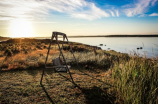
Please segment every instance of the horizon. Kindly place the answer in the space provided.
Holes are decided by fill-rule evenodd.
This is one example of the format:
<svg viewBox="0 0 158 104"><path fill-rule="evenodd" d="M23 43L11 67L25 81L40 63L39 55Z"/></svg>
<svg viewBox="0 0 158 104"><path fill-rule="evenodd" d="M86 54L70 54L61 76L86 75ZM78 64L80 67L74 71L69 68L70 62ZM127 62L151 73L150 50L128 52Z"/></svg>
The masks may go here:
<svg viewBox="0 0 158 104"><path fill-rule="evenodd" d="M27 1L23 0L12 0L8 2L7 0L2 0L4 1L0 1L0 36L5 37L45 37L51 37L53 31L57 31L62 32L70 36L95 36L99 34L100 36L107 35L157 35L158 31L157 26L158 28L158 0L121 0L123 1L115 0L63 0L65 1L59 0L58 1L52 0L31 0Z"/></svg>
<svg viewBox="0 0 158 104"><path fill-rule="evenodd" d="M135 34L131 35L123 34L116 34L118 35L114 34L115 35L76 35L72 36L74 35L68 36L66 37L72 38L76 37L76 38L80 37L78 38L83 37L158 37L158 34L143 34L145 35L141 34ZM8 37L0 36L0 38L9 38L13 39L11 38L16 39L20 39L18 38L22 39L25 38L23 39L27 38L25 39L29 38L27 39L31 38L29 39L36 38L47 38L45 39L50 38L51 38L51 36L47 36L45 37L41 36L33 37ZM63 38L61 37L59 36L59 38Z"/></svg>

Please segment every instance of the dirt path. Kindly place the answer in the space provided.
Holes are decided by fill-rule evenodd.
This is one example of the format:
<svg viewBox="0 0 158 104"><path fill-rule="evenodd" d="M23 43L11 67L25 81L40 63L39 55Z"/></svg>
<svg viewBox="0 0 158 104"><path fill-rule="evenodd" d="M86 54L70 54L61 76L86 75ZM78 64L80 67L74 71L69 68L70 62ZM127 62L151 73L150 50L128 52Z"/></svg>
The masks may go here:
<svg viewBox="0 0 158 104"><path fill-rule="evenodd" d="M0 72L0 103L2 104L7 103L11 104L16 103L26 104L30 103L34 104L37 103L42 104L40 103L47 104L51 103L64 104L103 104L114 103L115 99L114 94L110 94L110 89L112 89L111 85L107 84L110 80L109 75L108 73L100 70L92 71L84 70L80 71L76 70L71 70L72 76L76 86L71 82L71 79L68 73L54 73L54 72L50 70L46 70L45 73L43 80L43 85L44 86L40 85L40 81L42 70L25 70L23 71L14 71Z"/></svg>

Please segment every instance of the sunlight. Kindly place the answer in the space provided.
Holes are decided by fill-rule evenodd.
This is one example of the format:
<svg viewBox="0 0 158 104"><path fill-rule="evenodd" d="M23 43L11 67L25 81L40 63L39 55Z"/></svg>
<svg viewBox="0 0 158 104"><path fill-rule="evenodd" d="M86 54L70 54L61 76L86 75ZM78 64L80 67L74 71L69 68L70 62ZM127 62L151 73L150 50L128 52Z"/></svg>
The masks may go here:
<svg viewBox="0 0 158 104"><path fill-rule="evenodd" d="M33 37L34 36L33 32L33 28L31 22L26 20L21 19L17 19L12 21L11 20L9 29L10 35L10 37Z"/></svg>

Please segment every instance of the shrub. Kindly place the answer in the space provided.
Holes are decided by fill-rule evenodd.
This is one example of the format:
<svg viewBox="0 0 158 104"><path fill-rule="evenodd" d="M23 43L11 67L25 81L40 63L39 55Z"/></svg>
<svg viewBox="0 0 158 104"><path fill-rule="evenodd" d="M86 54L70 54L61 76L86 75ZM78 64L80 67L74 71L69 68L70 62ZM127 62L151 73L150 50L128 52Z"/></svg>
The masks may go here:
<svg viewBox="0 0 158 104"><path fill-rule="evenodd" d="M41 49L43 48L39 45L37 45L36 48Z"/></svg>
<svg viewBox="0 0 158 104"><path fill-rule="evenodd" d="M4 53L4 54L8 56L12 56L13 54L13 52L11 51L12 50L7 48Z"/></svg>
<svg viewBox="0 0 158 104"><path fill-rule="evenodd" d="M3 44L0 49L1 51L5 51L6 50L8 46L5 44Z"/></svg>
<svg viewBox="0 0 158 104"><path fill-rule="evenodd" d="M16 54L20 53L20 49L17 47L15 47L13 51L14 54Z"/></svg>
<svg viewBox="0 0 158 104"><path fill-rule="evenodd" d="M46 47L48 46L44 45L44 49L48 48Z"/></svg>
<svg viewBox="0 0 158 104"><path fill-rule="evenodd" d="M84 48L76 46L73 46L72 49L73 52L80 52L87 51L88 53L88 50ZM70 46L63 46L63 50L67 50L70 51Z"/></svg>
<svg viewBox="0 0 158 104"><path fill-rule="evenodd" d="M3 57L5 55L1 54L0 53L0 57Z"/></svg>

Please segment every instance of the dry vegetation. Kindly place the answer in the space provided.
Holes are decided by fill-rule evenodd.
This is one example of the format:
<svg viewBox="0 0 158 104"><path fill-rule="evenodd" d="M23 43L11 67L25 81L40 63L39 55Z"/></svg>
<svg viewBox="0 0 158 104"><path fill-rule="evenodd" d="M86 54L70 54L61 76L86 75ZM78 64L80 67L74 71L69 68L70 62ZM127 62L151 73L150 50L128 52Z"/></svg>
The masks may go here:
<svg viewBox="0 0 158 104"><path fill-rule="evenodd" d="M87 45L76 43L70 43L74 45L73 46L74 54L77 60L81 70L77 69L75 61L71 62L72 67L70 70L72 74L73 79L75 83L72 83L71 79L68 73L56 73L52 70L45 70L45 73L43 81L43 86L39 84L46 57L50 40L48 39L39 40L35 39L12 39L7 41L0 44L0 66L2 66L2 71L0 71L0 103L4 104L9 103L55 103L62 104L60 103L77 104L104 104L123 103L156 104L158 101L158 95L157 97L158 89L158 58L153 59L141 58L138 56L130 56L126 54L120 53L113 51L104 51L99 49L94 52L93 48ZM59 56L59 52L58 48L52 45L49 56L48 60L47 65L52 65L52 59ZM64 55L65 57L72 58L71 54L67 51L71 48L66 45L63 49Z"/></svg>

